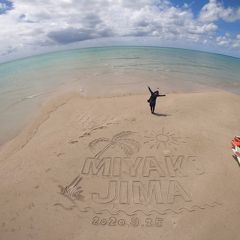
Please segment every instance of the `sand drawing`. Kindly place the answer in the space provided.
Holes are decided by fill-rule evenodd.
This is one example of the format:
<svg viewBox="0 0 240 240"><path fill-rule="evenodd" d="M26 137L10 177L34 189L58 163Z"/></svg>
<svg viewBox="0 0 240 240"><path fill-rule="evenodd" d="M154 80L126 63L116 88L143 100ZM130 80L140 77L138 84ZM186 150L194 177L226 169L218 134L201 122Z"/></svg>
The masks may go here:
<svg viewBox="0 0 240 240"><path fill-rule="evenodd" d="M54 206L59 206L66 210L70 211L74 209L75 207L76 209L76 205L73 205L69 207L67 207L60 203L55 203Z"/></svg>
<svg viewBox="0 0 240 240"><path fill-rule="evenodd" d="M223 204L219 202L214 201L214 202L205 203L201 205L197 205L197 204L187 207L187 206L176 208L172 208L168 207L164 209L153 209L149 211L141 209L136 209L131 211L127 211L120 209L101 209L95 210L94 208L90 207L89 206L84 208L83 212L91 212L97 215L103 215L103 214L111 216L116 216L122 214L126 216L135 216L141 213L142 214L146 216L151 216L155 214L160 215L164 215L171 214L178 215L184 212L188 212L203 211L208 209L211 208L221 207Z"/></svg>
<svg viewBox="0 0 240 240"><path fill-rule="evenodd" d="M109 181L106 193L92 192L91 195L92 201L102 205L110 203L114 203L120 205L129 205L136 206L140 204L143 205L149 205L153 206L158 207L164 204L174 204L176 200L176 197L181 198L186 203L192 201L191 196L186 190L186 189L179 181L175 180L170 180L164 183L161 180L157 179L155 180L150 180L145 184L141 181L132 181L122 180L118 181L114 180ZM167 191L163 191L163 185L166 185Z"/></svg>
<svg viewBox="0 0 240 240"><path fill-rule="evenodd" d="M93 176L95 180L101 181L102 176L104 185L100 184L101 187L92 189L92 183L87 187L85 196L81 195L83 191L80 183L82 179L79 175L66 187L60 186L61 194L68 198L73 204L67 207L61 203L56 203L53 205L69 211L76 210L84 213L91 212L95 215L90 222L94 225L102 226L161 227L164 220L162 215L173 214L177 215L186 212L192 212L214 207L221 205L216 202L200 205L195 202L189 189L185 184L186 177L203 174L203 172L200 162L196 156L181 154L163 154L153 151L153 155L148 155L142 156L138 154L143 144L136 140L136 132L126 130L117 133L110 137L100 137L89 142L88 147L95 156L83 158L81 173L86 177ZM160 131L152 132L148 131L141 142L148 148L153 149L171 150L177 148L180 144L185 143L182 138L167 130L163 127ZM84 196L87 201L79 203L75 200L83 200ZM114 208L109 207L110 203ZM96 130L95 126L92 130Z"/></svg>
<svg viewBox="0 0 240 240"><path fill-rule="evenodd" d="M97 153L95 154L95 158L98 158L102 156L106 151L112 147L117 146L124 152L126 156L130 156L139 151L140 149L140 143L133 139L129 137L135 133L136 132L128 131L122 131L122 132L115 134L111 139L109 138L99 138L94 140L89 143L89 147L92 152L95 152L97 149ZM104 143L104 147L100 149L99 148L98 146L102 145L102 143Z"/></svg>
<svg viewBox="0 0 240 240"><path fill-rule="evenodd" d="M80 123L82 128L84 131L84 133L78 137L80 138L91 135L91 133L97 130L100 130L108 127L109 125L118 124L118 120L117 122L116 119L107 117L105 118L98 117L97 120L92 119L92 117L87 114L83 114L79 119L79 123Z"/></svg>
<svg viewBox="0 0 240 240"><path fill-rule="evenodd" d="M201 162L197 156L189 155L167 155L158 157L153 155L147 155L145 156L137 155L134 157L121 157L117 156L113 157L105 156L100 159L93 157L87 157L83 162L81 174L86 175L99 176L117 177L128 176L132 178L141 177L145 178L162 177L166 178L169 177L186 177L196 175L202 175L206 172Z"/></svg>
<svg viewBox="0 0 240 240"><path fill-rule="evenodd" d="M127 217L121 218L117 218L112 216L110 217L105 218L105 217L94 216L92 219L91 223L96 226L116 226L139 227L162 227L164 219L159 217L147 217L143 219L141 219L137 217L125 218Z"/></svg>
<svg viewBox="0 0 240 240"><path fill-rule="evenodd" d="M180 143L185 143L185 142L181 137L177 137L174 133L168 132L164 127L161 129L162 130L157 132L153 131L149 134L144 136L145 139L144 144L145 144L149 145L150 149L155 148L157 149L162 148L169 148L174 147L172 148L176 149Z"/></svg>
<svg viewBox="0 0 240 240"><path fill-rule="evenodd" d="M60 194L64 195L65 196L72 201L77 200L83 200L84 198L84 196L82 194L83 191L81 186L79 186L80 182L82 179L82 177L78 176L68 185L69 186L64 187L60 185L59 185L61 192L60 190Z"/></svg>
<svg viewBox="0 0 240 240"><path fill-rule="evenodd" d="M96 131L104 129L110 126L111 125L119 124L119 122L114 118L108 118L110 117L105 118L97 117L97 120L93 120L91 116L88 114L84 114L78 118L78 123L81 127L77 126L76 128L75 126L76 131L79 131L80 127L81 129L81 130L80 134L77 139L71 139L67 142L70 144L74 144L79 142L79 139L86 138L84 137L88 137L91 135Z"/></svg>

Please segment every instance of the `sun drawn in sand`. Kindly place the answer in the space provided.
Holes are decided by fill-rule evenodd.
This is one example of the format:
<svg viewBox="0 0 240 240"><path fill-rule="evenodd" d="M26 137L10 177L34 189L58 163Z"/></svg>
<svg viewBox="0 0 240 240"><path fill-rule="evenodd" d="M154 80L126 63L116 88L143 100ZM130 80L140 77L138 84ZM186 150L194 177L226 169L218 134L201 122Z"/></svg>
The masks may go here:
<svg viewBox="0 0 240 240"><path fill-rule="evenodd" d="M168 131L163 128L160 131L156 132L152 131L152 132L144 136L145 139L144 144L147 144L150 148L150 149L154 148L158 149L160 148L169 149L174 148L172 149L177 149L178 145L185 142L182 137L178 137L173 133Z"/></svg>

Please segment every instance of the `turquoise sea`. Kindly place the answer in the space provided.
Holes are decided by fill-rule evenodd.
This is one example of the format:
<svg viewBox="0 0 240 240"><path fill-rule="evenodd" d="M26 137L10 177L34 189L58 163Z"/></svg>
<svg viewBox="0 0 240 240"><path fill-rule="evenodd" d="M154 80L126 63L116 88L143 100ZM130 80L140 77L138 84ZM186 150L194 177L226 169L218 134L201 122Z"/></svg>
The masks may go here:
<svg viewBox="0 0 240 240"><path fill-rule="evenodd" d="M45 99L59 92L70 91L78 91L85 95L95 96L110 95L118 95L132 93L148 93L146 87L148 84L154 88L159 88L162 93L179 92L204 91L221 89L240 94L240 59L222 55L182 49L153 47L106 47L102 48L94 48L78 49L52 53L27 58L6 63L0 64L0 145L6 141L12 138L25 126L33 113L37 111Z"/></svg>

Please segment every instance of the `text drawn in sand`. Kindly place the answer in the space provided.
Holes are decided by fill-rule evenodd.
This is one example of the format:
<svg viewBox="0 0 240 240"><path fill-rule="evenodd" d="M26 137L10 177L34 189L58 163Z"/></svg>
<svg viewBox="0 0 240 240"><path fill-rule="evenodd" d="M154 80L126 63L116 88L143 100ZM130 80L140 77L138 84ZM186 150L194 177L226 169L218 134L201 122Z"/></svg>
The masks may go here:
<svg viewBox="0 0 240 240"><path fill-rule="evenodd" d="M162 227L164 219L161 217L148 217L140 218L135 216L133 217L126 217L122 218L118 217L114 217L112 216L108 218L106 217L98 216L94 216L92 219L91 224L93 225L102 227L107 226L112 227L116 226L125 227Z"/></svg>
<svg viewBox="0 0 240 240"><path fill-rule="evenodd" d="M168 203L169 204L174 203L176 197L181 197L185 202L191 201L190 196L184 188L179 182L175 180L171 180L164 183L163 181L159 180L149 180L146 184L141 181L122 181L110 180L108 184L106 193L91 193L91 198L93 202L100 204L114 203L117 204L131 204L135 205L140 204L153 204L151 205L160 204L164 204Z"/></svg>
<svg viewBox="0 0 240 240"><path fill-rule="evenodd" d="M84 160L83 166L81 170L81 174L86 175L112 177L120 177L124 176L133 177L187 177L193 175L199 175L204 174L204 169L197 156L187 155L169 155L160 157L150 156L138 156L134 158L114 157L105 157L101 159L89 157Z"/></svg>
<svg viewBox="0 0 240 240"><path fill-rule="evenodd" d="M209 202L199 203L193 194L192 189L193 183L202 179L205 173L201 160L198 156L184 151L184 155L177 147L186 143L185 138L180 137L162 127L158 132L138 133L131 131L123 131L110 136L94 139L90 141L88 145L91 155L80 159L79 170L79 176L75 177L72 182L65 187L60 186L61 194L69 199L73 205L68 207L58 203L57 206L64 206L64 209L74 209L83 212L93 212L93 217L90 223L96 226L128 226L161 227L164 220L162 216L169 213L179 214L185 211L193 211L207 208L204 206L217 206L215 203L211 205ZM103 215L107 212L107 216Z"/></svg>

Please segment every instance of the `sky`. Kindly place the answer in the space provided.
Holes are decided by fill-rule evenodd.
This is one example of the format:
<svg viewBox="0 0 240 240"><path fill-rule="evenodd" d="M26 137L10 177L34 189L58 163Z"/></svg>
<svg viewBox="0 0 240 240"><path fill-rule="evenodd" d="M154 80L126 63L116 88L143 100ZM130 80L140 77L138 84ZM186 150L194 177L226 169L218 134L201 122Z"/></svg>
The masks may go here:
<svg viewBox="0 0 240 240"><path fill-rule="evenodd" d="M233 56L240 57L240 0L0 0L0 62L12 59L60 49L66 49L76 47L109 46L116 45L141 45L188 48L225 54Z"/></svg>

